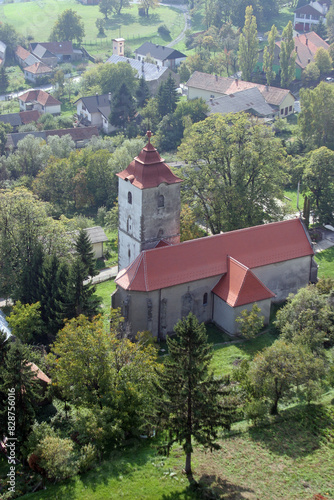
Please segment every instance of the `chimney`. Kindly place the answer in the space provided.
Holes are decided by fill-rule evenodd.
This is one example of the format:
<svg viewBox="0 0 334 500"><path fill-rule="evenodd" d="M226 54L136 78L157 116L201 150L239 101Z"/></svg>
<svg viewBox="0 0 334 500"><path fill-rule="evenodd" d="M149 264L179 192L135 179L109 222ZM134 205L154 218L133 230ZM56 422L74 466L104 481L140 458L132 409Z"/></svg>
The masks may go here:
<svg viewBox="0 0 334 500"><path fill-rule="evenodd" d="M308 38L306 38L306 46L308 46Z"/></svg>
<svg viewBox="0 0 334 500"><path fill-rule="evenodd" d="M109 92L108 95L108 101L111 102L111 92Z"/></svg>
<svg viewBox="0 0 334 500"><path fill-rule="evenodd" d="M309 57L308 61L308 65L311 61L311 60Z"/></svg>
<svg viewBox="0 0 334 500"><path fill-rule="evenodd" d="M235 83L238 87L238 78L235 78Z"/></svg>
<svg viewBox="0 0 334 500"><path fill-rule="evenodd" d="M97 91L96 94L96 99L98 104L99 101L98 96L99 98L98 93Z"/></svg>
<svg viewBox="0 0 334 500"><path fill-rule="evenodd" d="M266 90L268 93L269 89L269 86L267 84L266 86Z"/></svg>
<svg viewBox="0 0 334 500"><path fill-rule="evenodd" d="M217 82L218 80L218 75L215 75L215 78Z"/></svg>
<svg viewBox="0 0 334 500"><path fill-rule="evenodd" d="M296 54L298 51L298 47L296 45L295 48Z"/></svg>

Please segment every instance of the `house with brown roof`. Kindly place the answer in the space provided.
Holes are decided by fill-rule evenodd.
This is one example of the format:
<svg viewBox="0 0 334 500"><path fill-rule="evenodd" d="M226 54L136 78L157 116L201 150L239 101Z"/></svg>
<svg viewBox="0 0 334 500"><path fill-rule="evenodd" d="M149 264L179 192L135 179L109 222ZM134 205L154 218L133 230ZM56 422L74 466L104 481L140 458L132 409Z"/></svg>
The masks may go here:
<svg viewBox="0 0 334 500"><path fill-rule="evenodd" d="M24 75L25 79L31 82L35 83L39 83L42 81L49 80L53 75L53 69L41 62L35 62L35 63L31 65L24 68Z"/></svg>
<svg viewBox="0 0 334 500"><path fill-rule="evenodd" d="M295 30L300 31L310 31L316 27L320 22L326 25L326 15L328 11L331 4L331 0L319 0L313 1L311 0L310 3L296 9L294 13L294 20L293 24Z"/></svg>
<svg viewBox="0 0 334 500"><path fill-rule="evenodd" d="M30 49L31 53L41 61L52 68L59 63L71 62L83 59L82 58L82 53L81 49L74 49L71 41L62 41L60 42L35 42L30 44Z"/></svg>
<svg viewBox="0 0 334 500"><path fill-rule="evenodd" d="M50 113L54 115L57 115L61 113L61 102L56 99L52 96L46 92L42 90L29 90L18 97L19 102L21 111L37 110L43 113Z"/></svg>
<svg viewBox="0 0 334 500"><path fill-rule="evenodd" d="M0 115L0 122L9 124L12 126L13 132L17 132L18 128L23 125L31 123L37 122L40 116L39 111L35 110L30 111L25 111L17 113L11 113Z"/></svg>
<svg viewBox="0 0 334 500"><path fill-rule="evenodd" d="M195 71L191 76L187 83L188 91L188 99L201 98L205 100L214 99L221 96L234 94L252 88L257 88L262 95L266 103L271 106L277 116L287 116L294 112L294 106L295 98L289 90L245 81L238 79L227 77L223 77L206 73Z"/></svg>
<svg viewBox="0 0 334 500"><path fill-rule="evenodd" d="M313 31L302 34L298 34L294 37L294 41L296 56L296 78L300 79L303 71L310 62L313 62L315 54L320 47L326 49L324 50L329 50L329 46L318 34ZM274 66L279 67L279 58L281 41L277 41L275 46L274 59Z"/></svg>
<svg viewBox="0 0 334 500"><path fill-rule="evenodd" d="M17 46L15 52L15 58L21 68L24 68L32 65L39 62L39 59L35 56L31 54L28 50L21 46Z"/></svg>
<svg viewBox="0 0 334 500"><path fill-rule="evenodd" d="M244 309L250 310L255 302L260 307L265 323L269 322L271 303L284 301L288 295L316 280L317 267L313 259L314 252L306 229L300 219L287 220L201 238L180 243L180 184L182 180L173 173L150 142L126 169L117 174L119 178L119 272L116 278L117 289L112 296L112 307L120 307L127 326L133 333L148 330L161 339L173 332L176 322L190 312L194 313L200 322L213 322L232 335L238 332L237 318Z"/></svg>

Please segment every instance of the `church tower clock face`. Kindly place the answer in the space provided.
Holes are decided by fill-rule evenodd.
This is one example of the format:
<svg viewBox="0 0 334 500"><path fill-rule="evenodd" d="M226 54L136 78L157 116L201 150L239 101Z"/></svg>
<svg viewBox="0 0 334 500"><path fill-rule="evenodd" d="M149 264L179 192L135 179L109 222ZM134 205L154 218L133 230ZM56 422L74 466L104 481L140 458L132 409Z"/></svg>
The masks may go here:
<svg viewBox="0 0 334 500"><path fill-rule="evenodd" d="M147 131L148 142L137 157L132 161L126 169L116 175L119 177L119 191L118 195L119 213L118 243L119 247L119 270L128 266L143 250L154 248L159 245L166 245L179 243L180 239L180 187L182 180L175 175L161 157L150 141L151 132Z"/></svg>

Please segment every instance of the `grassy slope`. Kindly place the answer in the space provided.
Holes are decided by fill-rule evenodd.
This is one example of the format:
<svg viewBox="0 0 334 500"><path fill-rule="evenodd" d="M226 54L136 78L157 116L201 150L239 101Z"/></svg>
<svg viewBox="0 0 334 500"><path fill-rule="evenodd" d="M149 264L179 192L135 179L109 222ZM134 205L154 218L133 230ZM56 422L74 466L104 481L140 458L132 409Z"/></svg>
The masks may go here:
<svg viewBox="0 0 334 500"><path fill-rule="evenodd" d="M318 273L318 277L321 278L333 278L334 280L334 247L332 247L328 249L316 254L315 259L317 263L319 266Z"/></svg>
<svg viewBox="0 0 334 500"><path fill-rule="evenodd" d="M169 43L157 34L158 25L165 23L171 32L171 39L175 38L181 31L184 25L184 20L179 10L162 6L150 12L149 19L138 17L138 7L134 5L123 10L119 16L112 16L107 22L106 31L106 38L98 38L98 31L95 24L96 20L103 17L99 10L98 6L85 6L73 0L44 0L40 2L35 1L20 3L19 16L17 4L0 4L0 17L2 21L10 23L20 33L25 36L32 36L34 41L47 41L51 30L59 14L70 8L76 11L82 18L85 28L84 44L91 53L105 57L111 54L112 38L121 36L125 38L127 45L134 49L146 40L151 40L155 43Z"/></svg>

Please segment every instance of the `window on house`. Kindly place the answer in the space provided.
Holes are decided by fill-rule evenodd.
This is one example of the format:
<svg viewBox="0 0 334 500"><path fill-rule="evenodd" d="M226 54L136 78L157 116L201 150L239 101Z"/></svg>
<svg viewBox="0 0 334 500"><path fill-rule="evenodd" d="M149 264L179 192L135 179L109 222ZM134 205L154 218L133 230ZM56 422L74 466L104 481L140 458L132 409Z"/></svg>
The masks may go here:
<svg viewBox="0 0 334 500"><path fill-rule="evenodd" d="M132 250L128 249L128 257L130 260L131 256L131 251Z"/></svg>
<svg viewBox="0 0 334 500"><path fill-rule="evenodd" d="M208 301L208 294L206 293L204 293L203 298L203 305L207 305Z"/></svg>
<svg viewBox="0 0 334 500"><path fill-rule="evenodd" d="M131 217L128 217L127 222L127 232L131 232L132 230L132 222Z"/></svg>
<svg viewBox="0 0 334 500"><path fill-rule="evenodd" d="M293 105L289 106L289 112L292 112L292 106Z"/></svg>
<svg viewBox="0 0 334 500"><path fill-rule="evenodd" d="M164 197L163 195L159 195L158 198L158 208L163 208L164 206Z"/></svg>
<svg viewBox="0 0 334 500"><path fill-rule="evenodd" d="M289 114L288 113L288 107L286 107L285 110L285 115Z"/></svg>
<svg viewBox="0 0 334 500"><path fill-rule="evenodd" d="M282 107L281 111L281 115L285 114L284 113L284 109Z"/></svg>
<svg viewBox="0 0 334 500"><path fill-rule="evenodd" d="M132 194L129 190L128 195L128 203L131 204L132 204Z"/></svg>

